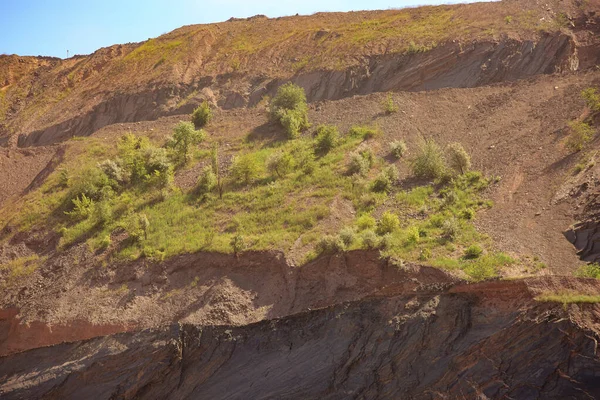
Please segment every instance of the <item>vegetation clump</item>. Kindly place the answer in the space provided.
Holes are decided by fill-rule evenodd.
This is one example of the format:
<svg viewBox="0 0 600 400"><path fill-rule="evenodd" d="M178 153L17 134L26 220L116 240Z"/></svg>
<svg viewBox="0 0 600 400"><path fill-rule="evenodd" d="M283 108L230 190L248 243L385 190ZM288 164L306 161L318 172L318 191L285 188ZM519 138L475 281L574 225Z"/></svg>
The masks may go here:
<svg viewBox="0 0 600 400"><path fill-rule="evenodd" d="M593 88L588 88L582 91L582 96L586 102L587 106L594 112L600 112L600 93L598 93L597 89Z"/></svg>
<svg viewBox="0 0 600 400"><path fill-rule="evenodd" d="M432 139L427 139L422 142L419 148L416 156L411 165L414 175L419 178L432 180L441 178L446 173L446 161L442 150L438 144Z"/></svg>
<svg viewBox="0 0 600 400"><path fill-rule="evenodd" d="M448 163L451 168L458 173L463 174L468 171L471 167L471 161L469 155L464 148L460 143L452 143L448 145L447 152Z"/></svg>
<svg viewBox="0 0 600 400"><path fill-rule="evenodd" d="M198 129L205 127L211 120L213 115L212 110L208 101L204 101L193 111L191 119L194 126Z"/></svg>
<svg viewBox="0 0 600 400"><path fill-rule="evenodd" d="M290 82L280 87L270 103L270 114L272 119L283 126L289 139L294 139L298 137L302 131L309 127L308 116L308 108L304 89Z"/></svg>
<svg viewBox="0 0 600 400"><path fill-rule="evenodd" d="M322 125L317 128L315 142L315 147L316 151L323 154L327 153L335 147L339 139L339 133L337 127L329 125Z"/></svg>
<svg viewBox="0 0 600 400"><path fill-rule="evenodd" d="M591 141L595 133L593 128L587 123L579 121L573 121L569 123L569 136L567 140L567 147L571 150L575 152L581 151L587 143Z"/></svg>
<svg viewBox="0 0 600 400"><path fill-rule="evenodd" d="M382 103L383 109L385 114L390 114L395 113L398 111L398 107L395 103L391 94L388 94L385 101Z"/></svg>
<svg viewBox="0 0 600 400"><path fill-rule="evenodd" d="M357 174L365 177L373 165L374 161L374 156L373 152L369 149L358 152L356 152L351 155L350 160L348 167L348 173L351 175Z"/></svg>
<svg viewBox="0 0 600 400"><path fill-rule="evenodd" d="M181 121L174 129L172 140L169 144L175 151L181 161L185 162L189 161L189 153L191 146L196 145L203 141L206 135L203 130L196 130L193 123L185 122Z"/></svg>
<svg viewBox="0 0 600 400"><path fill-rule="evenodd" d="M407 151L407 147L406 143L402 140L397 140L390 143L390 152L393 157L397 159L401 158L405 155Z"/></svg>

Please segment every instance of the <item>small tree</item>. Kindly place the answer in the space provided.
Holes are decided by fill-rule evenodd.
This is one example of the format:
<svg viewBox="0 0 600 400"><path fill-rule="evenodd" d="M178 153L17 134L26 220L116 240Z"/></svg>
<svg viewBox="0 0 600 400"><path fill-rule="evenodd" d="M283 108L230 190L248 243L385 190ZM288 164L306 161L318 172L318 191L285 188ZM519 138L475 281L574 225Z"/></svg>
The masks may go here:
<svg viewBox="0 0 600 400"><path fill-rule="evenodd" d="M424 179L434 179L442 177L444 175L446 168L444 156L442 151L435 141L430 139L424 141L421 145L418 153L412 164L412 169L415 176Z"/></svg>
<svg viewBox="0 0 600 400"><path fill-rule="evenodd" d="M241 251L242 252L245 248L245 242L244 237L240 234L239 233L235 235L231 238L230 245L231 246L235 256L237 257Z"/></svg>
<svg viewBox="0 0 600 400"><path fill-rule="evenodd" d="M197 191L199 195L204 196L213 191L217 184L217 178L213 170L212 166L206 166L202 171L199 177L197 185Z"/></svg>
<svg viewBox="0 0 600 400"><path fill-rule="evenodd" d="M336 126L326 125L320 125L317 129L316 133L317 135L315 141L315 147L317 151L323 153L327 153L336 146L339 139L339 134L338 130Z"/></svg>
<svg viewBox="0 0 600 400"><path fill-rule="evenodd" d="M294 162L293 157L288 153L279 151L270 155L267 160L267 168L271 173L275 174L280 178L288 174L292 170Z"/></svg>
<svg viewBox="0 0 600 400"><path fill-rule="evenodd" d="M586 144L591 141L594 135L594 129L588 124L584 122L574 121L569 123L570 132L567 142L567 147L575 152L581 151Z"/></svg>
<svg viewBox="0 0 600 400"><path fill-rule="evenodd" d="M216 142L213 146L211 154L211 163L212 171L216 179L216 187L218 191L220 200L222 198L224 187L224 175L220 165L219 158L219 146Z"/></svg>
<svg viewBox="0 0 600 400"><path fill-rule="evenodd" d="M398 111L398 107L397 106L394 102L391 94L389 92L388 95L386 99L382 104L384 111L386 114L390 114L394 113Z"/></svg>
<svg viewBox="0 0 600 400"><path fill-rule="evenodd" d="M204 131L195 129L194 125L190 122L186 122L180 121L174 129L173 141L171 145L176 151L180 158L187 162L189 158L189 151L190 147L203 141L205 137Z"/></svg>
<svg viewBox="0 0 600 400"><path fill-rule="evenodd" d="M145 214L140 214L138 219L140 228L142 231L144 235L144 239L147 240L148 232L150 226L150 222Z"/></svg>
<svg viewBox="0 0 600 400"><path fill-rule="evenodd" d="M284 85L279 88L275 97L271 100L270 107L270 112L271 118L279 123L284 127L289 138L292 139L298 137L301 131L309 127L308 118L308 107L306 101L306 97L304 89L290 82Z"/></svg>
<svg viewBox="0 0 600 400"><path fill-rule="evenodd" d="M191 119L196 128L198 129L202 128L209 123L212 118L212 110L208 102L205 101L193 111Z"/></svg>
<svg viewBox="0 0 600 400"><path fill-rule="evenodd" d="M451 168L457 172L463 174L469 170L471 166L470 156L469 155L460 143L453 143L448 145L447 152L448 158L448 162Z"/></svg>
<svg viewBox="0 0 600 400"><path fill-rule="evenodd" d="M232 170L232 175L235 180L241 183L248 184L252 183L259 176L261 172L261 165L259 164L254 156L250 154L246 154L235 158L233 163Z"/></svg>
<svg viewBox="0 0 600 400"><path fill-rule="evenodd" d="M383 235L391 233L398 229L400 225L398 216L395 214L389 212L385 212L377 223L377 227L376 231L378 235Z"/></svg>

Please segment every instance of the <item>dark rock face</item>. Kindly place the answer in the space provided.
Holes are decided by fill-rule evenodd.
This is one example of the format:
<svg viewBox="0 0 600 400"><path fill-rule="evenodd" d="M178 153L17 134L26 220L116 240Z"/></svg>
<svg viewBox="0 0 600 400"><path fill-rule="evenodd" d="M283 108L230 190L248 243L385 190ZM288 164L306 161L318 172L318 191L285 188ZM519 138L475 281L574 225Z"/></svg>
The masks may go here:
<svg viewBox="0 0 600 400"><path fill-rule="evenodd" d="M339 305L241 327L211 327L176 325L163 329L121 334L33 350L0 359L0 396L4 399L156 398L189 399L281 399L412 398L419 399L474 398L563 399L596 398L600 397L600 360L596 353L597 337L569 318L563 308L535 303L526 309L512 306L506 298L463 290L458 293L427 293L379 298ZM596 315L598 310L591 306L585 313Z"/></svg>

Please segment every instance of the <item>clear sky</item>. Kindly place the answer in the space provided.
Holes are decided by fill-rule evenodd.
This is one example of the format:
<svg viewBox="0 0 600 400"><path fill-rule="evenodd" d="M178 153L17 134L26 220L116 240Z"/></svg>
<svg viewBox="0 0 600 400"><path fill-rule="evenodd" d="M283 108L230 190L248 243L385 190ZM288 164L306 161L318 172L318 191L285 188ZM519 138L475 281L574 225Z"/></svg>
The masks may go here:
<svg viewBox="0 0 600 400"><path fill-rule="evenodd" d="M137 42L166 33L183 25L224 21L232 17L247 17L258 14L264 14L271 17L299 14L310 14L320 11L340 11L399 8L418 5L462 2L458 0L254 0L0 0L0 54L39 55L55 56L65 58L68 50L70 54L89 54L101 47L120 43Z"/></svg>

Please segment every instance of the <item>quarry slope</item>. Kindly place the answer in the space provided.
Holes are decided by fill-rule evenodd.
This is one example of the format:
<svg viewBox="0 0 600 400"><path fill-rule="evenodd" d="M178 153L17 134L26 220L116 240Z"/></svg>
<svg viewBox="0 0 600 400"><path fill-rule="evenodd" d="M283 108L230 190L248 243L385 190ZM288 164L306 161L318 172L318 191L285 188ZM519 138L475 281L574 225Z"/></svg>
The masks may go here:
<svg viewBox="0 0 600 400"><path fill-rule="evenodd" d="M88 135L102 127L114 123L153 120L161 116L189 112L204 98L224 108L254 106L266 96L272 96L281 83L292 80L305 88L310 102L378 91L428 90L446 87L471 87L558 72L584 70L597 64L598 33L597 0L582 6L575 2L508 1L387 11L326 14L270 19L260 16L210 25L188 26L143 43L119 45L99 50L90 56L78 56L65 60L0 55L0 144L23 147L56 143L73 136Z"/></svg>
<svg viewBox="0 0 600 400"><path fill-rule="evenodd" d="M437 289L425 286L395 295L365 299L241 327L177 325L160 329L104 337L32 350L0 359L0 394L7 399L36 398L94 398L98 399L161 398L177 399L248 398L315 398L337 399L355 397L370 399L391 398L439 399L450 398L523 398L566 399L597 398L600 394L597 379L600 361L596 352L598 336L598 305L571 306L568 311L560 306L535 303L532 299L531 287L543 287L552 281L540 279L534 282L526 281L501 282ZM599 284L564 280L554 283L562 286L590 284L597 290Z"/></svg>
<svg viewBox="0 0 600 400"><path fill-rule="evenodd" d="M117 45L65 60L43 57L0 56L0 362L0 395L3 399L124 398L431 398L599 398L600 281L571 277L581 264L600 260L598 197L600 193L599 137L580 152L568 150L569 122L590 118L581 90L600 87L600 1L512 1L271 19L261 16L209 25L187 26L146 42ZM288 80L306 89L311 127L301 139L311 140L319 124L335 125L345 138L353 126L374 126L382 133L339 156L342 166L352 152L369 147L382 165L396 165L400 175L392 197L370 211L376 218L398 205L397 196L424 186L441 186L413 178L409 164L424 138L441 144L461 143L472 157L473 169L490 178L481 198L492 206L479 208L472 222L488 255L498 251L518 261L504 264L494 281L472 284L462 270L431 266L434 260L405 261L382 256L379 250L352 250L306 258L314 248L314 239L353 225L360 209L339 190L336 196L285 197L280 209L294 202L296 212L320 204L324 214L290 242L251 241L245 251L232 253L229 240L245 210L228 205L209 218L225 244L215 250L187 232L186 220L200 217L204 206L194 191L212 145L218 143L225 164L248 150L271 151L286 143L281 127L269 120L266 101ZM107 247L94 248L89 241L94 231L64 246L65 226L53 223L66 215L58 205L43 219L59 173L103 161L127 132L163 145L179 120L189 120L189 113L205 99L214 107L214 117L191 163L177 169L171 193L151 198L134 211L148 213L157 203L170 216L169 196L189 196L193 212L164 227L169 243L190 241L173 252L131 254L118 258L130 234L122 228L109 233ZM247 187L231 184L231 193L240 199L254 188L278 183L269 177ZM405 140L409 153L398 161L388 151L394 140ZM427 207L397 210L402 218L426 218ZM439 241L455 259L464 259L462 246ZM394 114L381 111L386 98L399 108Z"/></svg>

